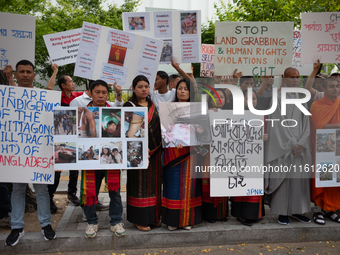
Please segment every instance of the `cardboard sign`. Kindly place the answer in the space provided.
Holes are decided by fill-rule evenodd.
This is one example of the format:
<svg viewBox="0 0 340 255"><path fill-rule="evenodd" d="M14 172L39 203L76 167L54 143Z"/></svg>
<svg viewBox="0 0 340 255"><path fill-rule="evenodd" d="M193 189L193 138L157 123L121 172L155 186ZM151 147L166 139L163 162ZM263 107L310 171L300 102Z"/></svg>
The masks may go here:
<svg viewBox="0 0 340 255"><path fill-rule="evenodd" d="M108 169L144 169L148 167L148 111L146 107L125 107L121 108L105 107L59 107L54 109L54 148L55 170L81 169L85 170ZM132 125L139 125L137 129Z"/></svg>
<svg viewBox="0 0 340 255"><path fill-rule="evenodd" d="M224 196L244 196L263 195L263 176L261 167L263 164L263 136L264 132L263 123L263 117L255 115L246 110L244 116L234 116L232 110L220 110L217 112L209 109L212 137L212 141L210 147L210 188L211 196L215 197Z"/></svg>
<svg viewBox="0 0 340 255"><path fill-rule="evenodd" d="M313 69L313 64L305 64L301 62L301 54L302 50L301 46L302 44L301 35L301 31L299 30L295 30L293 33L293 50L292 55L293 53L292 63L292 67L294 67L299 70L300 75L310 75Z"/></svg>
<svg viewBox="0 0 340 255"><path fill-rule="evenodd" d="M316 135L316 164L312 170L315 172L315 183L316 187L340 187L340 130L330 129L318 129Z"/></svg>
<svg viewBox="0 0 340 255"><path fill-rule="evenodd" d="M232 75L236 68L244 74L242 75L265 76L282 75L285 69L291 66L292 62L292 44L293 22L216 22L215 27L215 75L219 76L228 75Z"/></svg>
<svg viewBox="0 0 340 255"><path fill-rule="evenodd" d="M161 52L162 41L102 26L86 22L83 25L79 48L74 74L76 76L94 80L99 79L105 80L108 84L114 84L115 82L119 85L125 88L130 88L133 80L137 75L144 75L149 79L151 92L155 80Z"/></svg>
<svg viewBox="0 0 340 255"><path fill-rule="evenodd" d="M214 45L210 44L202 44L202 53L201 64L200 77L214 77Z"/></svg>
<svg viewBox="0 0 340 255"><path fill-rule="evenodd" d="M81 28L76 29L63 32L46 35L43 36L47 50L48 50L50 58L52 62L57 64L60 66L65 65L76 62L77 54L79 47L80 38L81 32Z"/></svg>
<svg viewBox="0 0 340 255"><path fill-rule="evenodd" d="M301 13L301 20L302 50L301 59L302 63L316 63L319 58L321 63L340 63L340 14L337 12L324 12L322 13Z"/></svg>
<svg viewBox="0 0 340 255"><path fill-rule="evenodd" d="M53 151L53 108L60 105L61 92L27 88L0 85L0 102L1 106L0 123L1 140L0 151L0 173L2 182L25 183L39 183L54 184Z"/></svg>
<svg viewBox="0 0 340 255"><path fill-rule="evenodd" d="M5 13L0 12L0 71L7 65L11 65L14 69L17 63L21 60L26 59L30 61L34 64L35 60L35 17L33 16Z"/></svg>

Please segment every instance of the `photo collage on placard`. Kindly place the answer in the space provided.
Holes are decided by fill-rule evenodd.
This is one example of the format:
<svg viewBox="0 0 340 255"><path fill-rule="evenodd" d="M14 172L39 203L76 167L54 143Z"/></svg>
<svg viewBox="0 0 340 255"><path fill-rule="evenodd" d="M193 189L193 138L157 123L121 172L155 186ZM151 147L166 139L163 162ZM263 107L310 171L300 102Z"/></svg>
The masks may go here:
<svg viewBox="0 0 340 255"><path fill-rule="evenodd" d="M147 144L145 144L145 135L147 131L148 125L146 117L148 111L143 111L136 108L131 108L125 111L124 116L124 136L126 139L126 143L125 147L126 151L127 168L139 168L143 166L147 165Z"/></svg>
<svg viewBox="0 0 340 255"><path fill-rule="evenodd" d="M54 110L53 116L54 126L54 154L55 166L60 167L65 170L70 169L68 167L77 164L77 146L76 148L77 140L77 108L68 108L64 107L65 110Z"/></svg>
<svg viewBox="0 0 340 255"><path fill-rule="evenodd" d="M326 130L317 130L316 139L316 164L315 168L316 174L316 187L325 187L340 186L340 134L340 130L334 130L330 129Z"/></svg>
<svg viewBox="0 0 340 255"><path fill-rule="evenodd" d="M55 170L82 169L105 169L142 168L147 166L147 144L145 144L147 137L147 130L145 130L145 122L147 126L147 108L116 108L110 107L106 108L96 107L58 107L54 112L54 126Z"/></svg>

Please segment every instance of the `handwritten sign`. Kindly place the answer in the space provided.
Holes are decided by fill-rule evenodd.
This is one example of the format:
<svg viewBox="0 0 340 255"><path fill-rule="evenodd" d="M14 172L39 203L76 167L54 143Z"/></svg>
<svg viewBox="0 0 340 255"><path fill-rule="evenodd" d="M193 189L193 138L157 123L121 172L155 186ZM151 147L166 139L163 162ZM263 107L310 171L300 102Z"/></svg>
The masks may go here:
<svg viewBox="0 0 340 255"><path fill-rule="evenodd" d="M264 76L281 75L287 67L290 67L292 63L292 46L293 22L216 22L215 27L215 75L221 76L224 75L232 75L235 69L242 71L244 75Z"/></svg>
<svg viewBox="0 0 340 255"><path fill-rule="evenodd" d="M292 62L292 67L294 67L299 70L300 75L310 75L313 69L313 65L311 64L305 64L301 62L301 31L299 30L295 30L293 33L293 48L292 57L293 55Z"/></svg>
<svg viewBox="0 0 340 255"><path fill-rule="evenodd" d="M214 77L214 45L206 44L202 44L202 52L201 65L200 76L203 77Z"/></svg>
<svg viewBox="0 0 340 255"><path fill-rule="evenodd" d="M263 165L263 118L246 111L244 116L234 116L231 110L220 110L217 112L209 110L212 135L213 139L210 146L210 182L211 196L242 196L263 195L263 178L261 166Z"/></svg>
<svg viewBox="0 0 340 255"><path fill-rule="evenodd" d="M144 169L148 167L148 111L146 107L138 107L138 109L131 107L116 108L112 107L57 107L54 111L54 148L55 170L80 169L88 170L105 169ZM137 131L133 126L138 118L139 127Z"/></svg>
<svg viewBox="0 0 340 255"><path fill-rule="evenodd" d="M54 173L52 156L53 154L53 107L60 105L60 92L25 88L0 85L0 102L1 106L0 115L0 130L1 134L0 157L0 173L2 182L27 183L54 183Z"/></svg>
<svg viewBox="0 0 340 255"><path fill-rule="evenodd" d="M136 75L143 74L150 80L151 89L152 89L156 75L162 49L162 41L150 38L146 39L147 37L126 32L90 23L84 22L79 49L74 72L75 76L81 77L94 80L98 79L102 79L111 84L117 83L119 85L126 88L130 88ZM146 72L140 72L146 67L150 69ZM153 43L145 45L145 40Z"/></svg>
<svg viewBox="0 0 340 255"><path fill-rule="evenodd" d="M48 50L50 58L52 62L58 64L59 66L66 65L71 63L75 63L79 46L81 32L81 28L76 29L63 32L46 35L43 36L47 50Z"/></svg>
<svg viewBox="0 0 340 255"><path fill-rule="evenodd" d="M340 63L340 14L337 12L325 12L321 13L301 13L301 26L302 44L301 61L304 63L314 63L319 59L321 63Z"/></svg>
<svg viewBox="0 0 340 255"><path fill-rule="evenodd" d="M314 170L315 176L315 181L316 187L340 187L340 130L330 129L318 129L316 132L316 153Z"/></svg>
<svg viewBox="0 0 340 255"><path fill-rule="evenodd" d="M189 10L187 11L168 11L146 12L123 13L123 30L140 35L152 38L162 38L169 49L164 50L161 62L170 62L164 59L168 56L167 52L170 52L169 59L173 58L176 63L199 63L201 60L200 53L201 55L201 12ZM169 43L171 40L171 50Z"/></svg>
<svg viewBox="0 0 340 255"><path fill-rule="evenodd" d="M35 56L35 17L31 16L7 13L0 12L0 42L1 40L0 49L0 70L2 70L6 65L10 64L14 68L18 61L24 59L30 60L34 64Z"/></svg>

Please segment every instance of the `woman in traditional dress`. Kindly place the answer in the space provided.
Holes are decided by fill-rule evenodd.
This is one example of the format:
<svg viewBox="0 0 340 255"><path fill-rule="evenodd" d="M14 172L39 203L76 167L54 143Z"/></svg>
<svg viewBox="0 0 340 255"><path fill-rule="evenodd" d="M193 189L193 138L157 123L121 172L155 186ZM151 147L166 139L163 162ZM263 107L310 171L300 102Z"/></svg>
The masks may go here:
<svg viewBox="0 0 340 255"><path fill-rule="evenodd" d="M144 75L138 75L133 81L132 87L133 89L133 96L123 105L127 107L148 107L148 131L149 165L147 169L129 170L127 172L127 220L133 223L135 227L142 231L147 231L151 230L151 226L160 227L161 199L162 170L161 159L161 133L159 116L155 105L153 104L149 95L149 81Z"/></svg>
<svg viewBox="0 0 340 255"><path fill-rule="evenodd" d="M209 221L210 223L214 223L218 220L227 221L227 218L229 210L228 201L228 197L210 197L210 173L205 173L207 178L202 178L202 209L203 219ZM223 89L216 89L216 91L220 97L221 101L216 97L218 96L214 94L215 104L210 96L208 101L208 105L209 111L213 109L216 111L219 109L226 110L229 103L229 100L226 95ZM203 166L210 166L210 157L206 156Z"/></svg>
<svg viewBox="0 0 340 255"><path fill-rule="evenodd" d="M189 231L193 225L196 225L202 222L202 196L201 198L202 188L201 179L196 179L193 166L202 164L198 161L203 161L203 157L192 151L195 150L193 146L184 147L180 144L177 148L166 148L164 155L164 170L163 187L162 210L162 223L168 225L169 230L174 230L178 228L183 228ZM194 91L193 87L188 79L183 79L177 83L175 102L190 102L190 90L194 95Z"/></svg>
<svg viewBox="0 0 340 255"><path fill-rule="evenodd" d="M243 225L248 226L252 226L253 224L258 222L260 218L262 218L265 214L263 199L262 195L258 196L247 196L231 197L231 215L237 218ZM257 95L255 91L253 91L252 96L252 100L254 108L256 108L257 102ZM245 106L245 109L248 110L247 89L243 92L245 100L244 102ZM264 130L263 141L265 141L268 139L268 135L266 133L266 127Z"/></svg>

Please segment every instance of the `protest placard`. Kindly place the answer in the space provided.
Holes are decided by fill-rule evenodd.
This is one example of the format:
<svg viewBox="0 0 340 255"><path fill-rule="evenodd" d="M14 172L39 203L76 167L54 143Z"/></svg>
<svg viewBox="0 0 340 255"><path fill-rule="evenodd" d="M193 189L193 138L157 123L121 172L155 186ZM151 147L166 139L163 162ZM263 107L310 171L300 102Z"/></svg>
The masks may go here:
<svg viewBox="0 0 340 255"><path fill-rule="evenodd" d="M232 110L220 110L216 112L210 109L209 112L212 136L212 141L210 147L210 193L212 197L225 196L242 196L263 195L263 176L261 167L263 164L263 138L264 130L263 125L264 123L263 118L246 111L243 116L234 116Z"/></svg>
<svg viewBox="0 0 340 255"><path fill-rule="evenodd" d="M0 130L1 134L0 157L0 173L2 182L25 183L45 183L54 184L53 153L53 108L60 105L61 92L10 86L0 85L0 103L1 107L0 114Z"/></svg>
<svg viewBox="0 0 340 255"><path fill-rule="evenodd" d="M315 164L314 168L315 176L315 183L316 187L340 187L340 130L332 129L318 129L316 132L316 149Z"/></svg>
<svg viewBox="0 0 340 255"><path fill-rule="evenodd" d="M299 30L295 30L293 33L293 42L292 63L292 67L294 67L299 70L300 75L310 75L313 69L313 64L302 63L301 60L301 31Z"/></svg>
<svg viewBox="0 0 340 255"><path fill-rule="evenodd" d="M0 12L0 42L1 40L0 49L0 71L8 64L15 68L15 66L21 59L26 59L34 63L35 57L35 16L14 14L10 13L6 13Z"/></svg>
<svg viewBox="0 0 340 255"><path fill-rule="evenodd" d="M74 75L76 76L94 80L101 79L111 84L116 83L125 88L130 88L132 84L132 80L138 75L145 75L150 81L150 89L152 90L159 62L161 51L162 41L102 26L86 22L83 23L78 55L75 66Z"/></svg>
<svg viewBox="0 0 340 255"><path fill-rule="evenodd" d="M212 44L202 44L202 52L201 65L200 76L203 77L214 77L214 45Z"/></svg>
<svg viewBox="0 0 340 255"><path fill-rule="evenodd" d="M59 107L54 109L54 150L55 170L80 169L86 170L107 169L144 169L148 167L148 111L146 107L138 107L138 109L131 107L118 108L108 107Z"/></svg>
<svg viewBox="0 0 340 255"><path fill-rule="evenodd" d="M201 11L156 11L154 12L145 12L123 13L123 30L129 32L153 38L159 38L163 39L164 43L162 51L162 57L160 63L169 63L173 57L175 63L199 63L201 60L201 36L200 38L201 30Z"/></svg>
<svg viewBox="0 0 340 255"><path fill-rule="evenodd" d="M245 75L264 76L281 75L287 67L290 67L292 63L292 44L293 22L216 22L215 27L215 75L221 76L224 75L232 75L236 68Z"/></svg>
<svg viewBox="0 0 340 255"><path fill-rule="evenodd" d="M301 59L302 63L316 63L319 58L321 63L340 63L340 22L339 24L340 14L337 12L329 12L317 13L311 12L313 13L301 13L301 36L302 44Z"/></svg>
<svg viewBox="0 0 340 255"><path fill-rule="evenodd" d="M202 115L201 110L201 103L197 102L159 102L159 111L161 123L162 137L162 142L163 148L176 147L180 144L184 147L188 146L205 145L209 145L211 141L210 123L208 115Z"/></svg>
<svg viewBox="0 0 340 255"><path fill-rule="evenodd" d="M79 46L81 32L81 28L76 29L63 32L46 35L43 36L45 43L47 49L52 62L60 66L65 65L76 62L77 54Z"/></svg>

